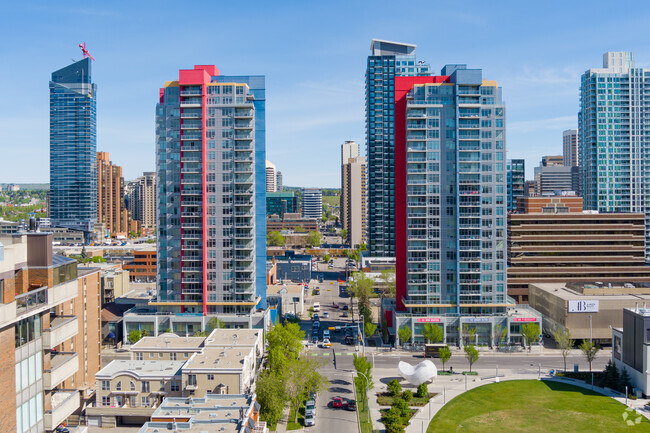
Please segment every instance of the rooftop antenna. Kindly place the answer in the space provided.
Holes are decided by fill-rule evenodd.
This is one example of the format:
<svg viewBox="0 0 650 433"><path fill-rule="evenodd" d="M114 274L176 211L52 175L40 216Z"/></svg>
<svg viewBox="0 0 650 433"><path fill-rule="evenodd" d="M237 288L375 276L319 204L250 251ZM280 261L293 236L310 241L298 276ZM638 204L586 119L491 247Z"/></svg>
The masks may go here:
<svg viewBox="0 0 650 433"><path fill-rule="evenodd" d="M95 61L95 60L86 48L86 46L85 42L83 42L78 45L80 49L81 49L83 54L83 58L89 57L91 60Z"/></svg>

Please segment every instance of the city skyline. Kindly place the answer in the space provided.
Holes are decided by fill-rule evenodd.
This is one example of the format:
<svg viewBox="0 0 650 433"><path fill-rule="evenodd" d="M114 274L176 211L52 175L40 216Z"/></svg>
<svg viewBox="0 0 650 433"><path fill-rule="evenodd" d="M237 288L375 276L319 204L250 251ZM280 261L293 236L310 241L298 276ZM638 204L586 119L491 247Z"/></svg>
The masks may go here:
<svg viewBox="0 0 650 433"><path fill-rule="evenodd" d="M608 24L627 29L626 34L596 32L606 9L584 11L577 6L565 5L565 14L557 18L553 9L532 12L529 6L510 3L501 9L477 4L463 13L450 6L429 7L432 14L444 16L438 31L425 33L420 29L428 14L379 13L371 20L363 20L365 3L336 8L336 1L325 6L307 5L298 12L288 3L261 5L245 14L257 24L250 34L238 36L238 44L188 45L185 37L163 39L164 31L182 35L184 27L165 28L157 23L168 22L174 11L151 7L151 3L104 8L78 8L71 2L58 7L23 5L6 6L1 34L8 40L22 41L4 49L4 58L23 67L3 71L2 93L17 104L1 108L0 149L6 157L0 162L1 183L47 182L48 161L47 88L27 85L44 81L50 72L82 58L77 44L84 41L97 61L93 66L94 80L98 85L98 150L110 152L116 163L123 166L127 182L155 167L154 113L149 103L160 82L186 64L220 64L225 74L253 73L266 75L268 86L268 157L284 175L284 184L292 186L339 187L338 147L343 140L355 140L365 148L364 115L364 59L369 53L368 42L372 37L419 45L418 56L429 61L434 71L442 67L443 60L478 64L504 88L504 98L509 107L508 125L509 158L526 158L527 178L532 178L532 169L543 154L562 153L562 131L577 127L580 77L604 51L634 51L638 68L650 65L650 49L642 44L642 23L650 13L650 7L638 4L633 17L618 9L607 13ZM232 34L238 19L225 23L217 30L195 30L197 40ZM39 25L59 36L43 40ZM442 33L457 43L444 45L436 41ZM503 26L488 26L495 14L499 14ZM216 6L205 5L206 18L214 14ZM313 160L320 161L312 170L302 169ZM428 4L413 2L403 11ZM309 142L310 152L295 152ZM224 6L219 11L236 11L235 6ZM482 43L467 43L480 34ZM14 146L17 140L28 145ZM516 41L507 35L518 34ZM266 44L258 43L263 35ZM323 62L333 66L320 67Z"/></svg>

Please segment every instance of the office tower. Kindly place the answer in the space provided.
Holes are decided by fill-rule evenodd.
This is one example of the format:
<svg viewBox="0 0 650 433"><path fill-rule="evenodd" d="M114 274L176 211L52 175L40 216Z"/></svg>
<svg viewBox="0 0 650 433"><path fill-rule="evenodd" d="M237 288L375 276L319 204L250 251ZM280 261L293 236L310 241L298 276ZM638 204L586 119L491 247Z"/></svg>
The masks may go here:
<svg viewBox="0 0 650 433"><path fill-rule="evenodd" d="M279 171L277 171L276 176L276 192L282 192L283 190L283 180L282 173Z"/></svg>
<svg viewBox="0 0 650 433"><path fill-rule="evenodd" d="M322 217L322 190L318 188L304 188L302 191L302 216L305 218L314 218L320 220Z"/></svg>
<svg viewBox="0 0 650 433"><path fill-rule="evenodd" d="M131 182L126 186L128 201L128 209L131 214L131 218L140 222L141 226L147 228L152 228L156 226L156 172L144 172L142 176Z"/></svg>
<svg viewBox="0 0 650 433"><path fill-rule="evenodd" d="M347 242L352 248L356 248L361 244L366 242L366 223L367 219L366 198L367 189L366 180L366 157L350 157L347 162L342 165L342 181L340 213L342 226L347 232Z"/></svg>
<svg viewBox="0 0 650 433"><path fill-rule="evenodd" d="M525 196L525 159L509 159L507 162L507 191L508 195L507 202L508 203L507 208L508 212L512 212L516 210L517 204L517 198Z"/></svg>
<svg viewBox="0 0 650 433"><path fill-rule="evenodd" d="M0 381L4 387L0 397L3 413L0 419L0 432L37 432L52 431L75 413L79 414L94 398L96 389L94 375L101 367L101 315L99 268L79 268L76 260L54 255L52 251L52 234L31 233L0 237L0 350L2 354L0 365Z"/></svg>
<svg viewBox="0 0 650 433"><path fill-rule="evenodd" d="M566 166L579 166L578 149L578 129L570 129L563 131L563 164Z"/></svg>
<svg viewBox="0 0 650 433"><path fill-rule="evenodd" d="M277 178L275 165L266 159L265 164L266 188L266 192L276 192L276 184Z"/></svg>
<svg viewBox="0 0 650 433"><path fill-rule="evenodd" d="M180 70L178 79L166 82L160 93L160 100L156 107L158 208L157 219L158 299L156 303L159 311L198 313L205 315L220 314L251 314L257 308L265 307L266 279L265 186L265 81L263 76L223 76L215 66L200 65L188 70Z"/></svg>
<svg viewBox="0 0 650 433"><path fill-rule="evenodd" d="M124 179L122 175L122 167L115 165L111 162L107 152L97 152L97 219L98 223L106 224L106 229L111 237L128 234L128 213L125 208L124 191Z"/></svg>
<svg viewBox="0 0 650 433"><path fill-rule="evenodd" d="M563 166L564 164L563 156L561 155L555 155L551 156L543 156L541 162L541 166L547 167L554 166Z"/></svg>
<svg viewBox="0 0 650 433"><path fill-rule="evenodd" d="M543 164L534 168L535 184L535 195L555 194L558 191L570 191L579 192L579 171L578 167L574 167L561 165L544 165Z"/></svg>
<svg viewBox="0 0 650 433"><path fill-rule="evenodd" d="M579 116L579 156L580 173L585 209L603 212L629 212L646 214L646 256L650 256L650 208L647 195L650 190L650 168L648 154L650 150L650 125L647 114L650 107L650 100L646 97L650 92L650 69L635 68L633 52L608 52L603 55L603 68L591 68L581 76L581 92Z"/></svg>
<svg viewBox="0 0 650 433"><path fill-rule="evenodd" d="M294 192L268 192L266 196L266 212L267 216L276 215L283 219L285 213L299 213L298 199Z"/></svg>
<svg viewBox="0 0 650 433"><path fill-rule="evenodd" d="M52 73L49 85L50 91L50 217L54 226L66 227L84 231L89 242L97 217L96 152L96 86L91 79L91 58L85 58Z"/></svg>
<svg viewBox="0 0 650 433"><path fill-rule="evenodd" d="M429 65L416 59L414 52L416 45L373 39L371 45L371 54L367 60L366 83L366 124L368 200L368 246L371 256L393 257L395 253L395 179L397 166L395 164L395 137L396 129L394 108L397 77L408 76L429 75Z"/></svg>
<svg viewBox="0 0 650 433"><path fill-rule="evenodd" d="M533 197L536 195L535 190L535 181L533 180L526 180L524 184L524 188L525 196L528 197Z"/></svg>

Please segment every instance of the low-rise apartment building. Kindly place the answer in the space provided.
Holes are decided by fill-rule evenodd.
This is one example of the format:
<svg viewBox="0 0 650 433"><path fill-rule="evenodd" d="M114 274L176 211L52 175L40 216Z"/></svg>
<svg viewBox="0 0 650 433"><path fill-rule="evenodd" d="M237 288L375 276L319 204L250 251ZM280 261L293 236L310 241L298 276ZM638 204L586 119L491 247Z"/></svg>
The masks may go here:
<svg viewBox="0 0 650 433"><path fill-rule="evenodd" d="M122 269L129 271L131 281L135 281L148 282L155 281L156 277L156 264L157 256L155 248L144 250L134 250L133 254L134 256L133 261L124 264Z"/></svg>
<svg viewBox="0 0 650 433"><path fill-rule="evenodd" d="M0 354L0 380L4 392L0 393L0 404L4 412L0 420L0 432L37 433L54 430L73 415L78 415L94 395L95 386L94 377L101 364L100 327L100 286L98 269L77 270L77 261L52 254L52 235L43 232L0 237Z"/></svg>

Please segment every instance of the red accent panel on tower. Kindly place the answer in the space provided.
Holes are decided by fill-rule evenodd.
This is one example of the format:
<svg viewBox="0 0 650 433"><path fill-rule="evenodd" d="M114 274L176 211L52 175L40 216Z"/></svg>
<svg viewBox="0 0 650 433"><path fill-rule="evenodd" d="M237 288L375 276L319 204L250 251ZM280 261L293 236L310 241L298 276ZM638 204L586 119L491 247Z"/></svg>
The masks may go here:
<svg viewBox="0 0 650 433"><path fill-rule="evenodd" d="M196 70L203 70L205 71L212 76L218 76L219 74L219 70L216 66L212 65L195 65L194 68Z"/></svg>
<svg viewBox="0 0 650 433"><path fill-rule="evenodd" d="M406 311L403 301L407 291L407 268L408 264L407 247L407 200L406 157L406 110L407 100L406 96L415 84L442 83L448 81L448 76L412 76L408 77L395 77L395 133L394 137L395 147L395 236L396 270L396 311Z"/></svg>

